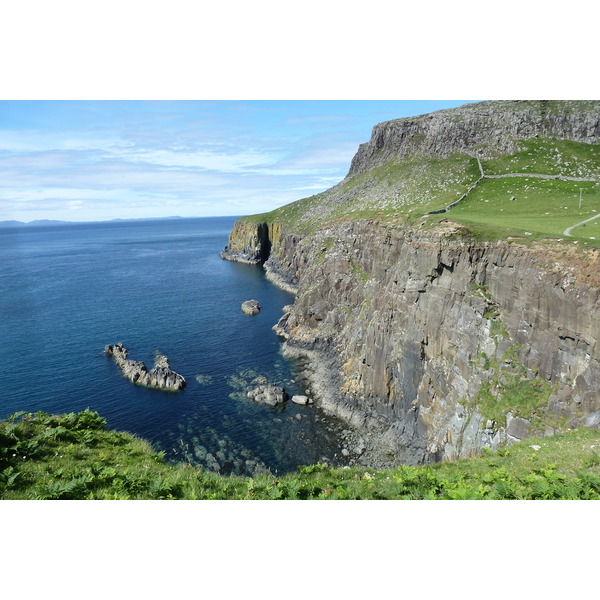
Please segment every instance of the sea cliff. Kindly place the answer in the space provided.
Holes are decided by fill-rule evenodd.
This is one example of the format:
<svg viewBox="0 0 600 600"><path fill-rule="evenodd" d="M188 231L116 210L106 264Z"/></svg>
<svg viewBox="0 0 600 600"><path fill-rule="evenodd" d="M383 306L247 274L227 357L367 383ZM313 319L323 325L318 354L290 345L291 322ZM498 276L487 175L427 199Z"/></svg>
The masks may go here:
<svg viewBox="0 0 600 600"><path fill-rule="evenodd" d="M428 223L403 216L397 205L391 212L381 204L370 218L335 212L343 203L348 207L380 197L382 188L375 174L382 164L422 155L429 160L461 150L466 156L474 149L482 156L497 156L518 150L518 140L550 134L584 143L597 142L600 125L598 104L526 103L511 111L511 103L485 103L416 119L395 121L375 126L371 142L360 147L345 181L322 195L296 203L302 208L284 209L236 223L223 257L263 264L273 281L295 292L297 297L274 329L285 339L284 354L304 361L309 390L323 409L338 415L353 427L359 463L375 466L403 463L412 464L458 458L536 435L549 435L574 425L597 426L600 421L600 289L597 248L566 247L556 240L488 239L447 218Z"/></svg>

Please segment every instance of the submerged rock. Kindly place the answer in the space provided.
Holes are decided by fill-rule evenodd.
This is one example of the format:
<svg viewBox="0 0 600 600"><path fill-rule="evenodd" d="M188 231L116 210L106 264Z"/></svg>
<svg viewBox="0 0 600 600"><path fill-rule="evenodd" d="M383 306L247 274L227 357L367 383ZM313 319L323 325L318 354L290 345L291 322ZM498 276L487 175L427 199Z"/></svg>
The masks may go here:
<svg viewBox="0 0 600 600"><path fill-rule="evenodd" d="M256 300L248 300L243 302L241 307L243 312L248 315L254 315L260 312L260 303Z"/></svg>
<svg viewBox="0 0 600 600"><path fill-rule="evenodd" d="M261 385L247 392L248 398L257 402L273 406L286 402L288 398L288 394L282 386L268 385Z"/></svg>
<svg viewBox="0 0 600 600"><path fill-rule="evenodd" d="M112 356L126 378L135 384L168 391L178 391L184 388L186 384L185 378L179 374L171 370L166 356L162 355L157 355L153 369L149 371L143 361L135 361L127 359L127 350L120 341L113 345L105 345L105 352L108 356Z"/></svg>

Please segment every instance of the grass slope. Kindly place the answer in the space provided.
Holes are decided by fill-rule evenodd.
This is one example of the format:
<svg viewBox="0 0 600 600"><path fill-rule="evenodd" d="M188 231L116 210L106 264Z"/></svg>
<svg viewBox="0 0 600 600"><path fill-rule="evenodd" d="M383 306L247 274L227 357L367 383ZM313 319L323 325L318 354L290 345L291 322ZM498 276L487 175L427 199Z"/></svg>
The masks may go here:
<svg viewBox="0 0 600 600"><path fill-rule="evenodd" d="M455 201L477 180L480 174L476 159L467 155L457 154L444 159L436 159L420 156L413 157L397 162L393 160L369 171L346 179L326 192L297 201L270 212L242 218L248 222L280 222L305 233L310 233L320 226L335 220L354 218L398 219L409 222L429 211L442 208Z"/></svg>
<svg viewBox="0 0 600 600"><path fill-rule="evenodd" d="M600 145L588 144L566 140L559 140L544 138L536 138L519 142L519 151L510 155L498 156L482 160L482 165L486 174L535 173L576 177L588 177L600 180Z"/></svg>
<svg viewBox="0 0 600 600"><path fill-rule="evenodd" d="M545 138L537 138L519 142L517 152L510 155L489 156L481 160L485 175L502 175L501 179L485 179L458 205L442 216L425 214L444 208L458 200L481 176L476 158L465 154L455 154L444 159L415 156L398 161L392 160L383 165L346 179L326 192L297 201L270 212L243 218L250 222L281 222L296 230L309 234L327 223L345 219L370 218L415 224L421 220L430 227L444 217L466 226L469 234L480 240L496 240L517 237L527 239L551 238L588 247L600 247L600 219L574 229L571 237L563 236L565 229L600 212L600 145ZM589 178L597 181L568 181L524 176L529 174ZM579 207L580 190L582 197L581 211ZM511 173L523 176L510 178Z"/></svg>
<svg viewBox="0 0 600 600"><path fill-rule="evenodd" d="M582 245L598 247L600 243L600 219L575 228L568 238L563 235L566 228L600 213L600 184L596 183L514 177L499 179L485 179L466 199L443 216L468 227L478 238L494 240L521 237L530 239L561 238L567 242L576 241ZM440 220L440 215L432 215L427 218L432 223ZM579 210L580 189L583 204Z"/></svg>
<svg viewBox="0 0 600 600"><path fill-rule="evenodd" d="M97 413L88 410L57 416L40 413L21 413L0 422L0 499L600 499L600 432L587 429L575 430L549 438L531 439L494 453L488 452L480 457L419 467L402 466L398 468L374 471L363 468L333 469L321 464L303 467L296 472L282 476L264 475L255 478L225 477L199 470L186 465L170 465L145 441L127 433L110 431Z"/></svg>

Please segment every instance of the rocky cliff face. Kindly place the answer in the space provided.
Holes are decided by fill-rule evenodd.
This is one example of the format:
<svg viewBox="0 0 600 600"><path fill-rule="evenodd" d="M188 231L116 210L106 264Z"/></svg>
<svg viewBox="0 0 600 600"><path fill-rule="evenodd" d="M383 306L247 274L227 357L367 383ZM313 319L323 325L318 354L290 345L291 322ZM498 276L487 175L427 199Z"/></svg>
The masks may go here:
<svg viewBox="0 0 600 600"><path fill-rule="evenodd" d="M237 221L231 234L230 233L228 244L220 254L223 259L238 262L249 264L258 264L268 258L271 250L271 241L269 238L269 225L266 223L248 223L241 221Z"/></svg>
<svg viewBox="0 0 600 600"><path fill-rule="evenodd" d="M287 356L310 358L310 378L324 406L355 425L368 443L367 462L383 463L387 460L414 463L469 455L488 445L492 447L536 434L548 434L578 418L581 425L600 409L600 354L596 342L600 333L600 289L597 276L577 265L566 270L546 252L502 244L472 244L453 240L447 230L420 235L374 222L354 222L321 231L309 247L297 247L308 255L295 304L279 323L278 332L286 337ZM596 266L599 256L595 253L590 258Z"/></svg>
<svg viewBox="0 0 600 600"><path fill-rule="evenodd" d="M265 267L272 280L298 295L275 328L285 339L285 355L305 361L310 390L323 408L345 419L355 430L358 462L375 466L403 463L411 464L461 457L536 434L550 434L571 424L595 426L600 422L600 318L600 290L598 250L585 254L558 250L549 243L527 246L504 242L473 242L462 237L461 227L443 219L434 230L420 232L400 221L354 220L331 221L310 234L301 235L293 225L276 222L236 225L228 246L256 250L264 234L271 249ZM477 104L456 116L456 136L451 135L449 110L439 118L394 121L375 127L370 144L361 146L349 173L363 172L406 151L445 153L458 144L498 151L512 143L515 137L559 132L580 140L598 139L600 110L578 119L569 112L544 114L538 103L504 122L493 115L482 134L479 120L485 107Z"/></svg>
<svg viewBox="0 0 600 600"><path fill-rule="evenodd" d="M352 161L348 176L355 175L381 165L393 158L400 159L409 155L425 155L433 157L446 157L455 152L472 151L485 155L506 154L514 152L518 141L540 136L590 143L597 141L600 136L600 102L594 101L579 103L554 101L550 103L542 101L498 101L464 105L458 108L438 111L427 115L390 121L378 124L373 129L371 140L361 145Z"/></svg>

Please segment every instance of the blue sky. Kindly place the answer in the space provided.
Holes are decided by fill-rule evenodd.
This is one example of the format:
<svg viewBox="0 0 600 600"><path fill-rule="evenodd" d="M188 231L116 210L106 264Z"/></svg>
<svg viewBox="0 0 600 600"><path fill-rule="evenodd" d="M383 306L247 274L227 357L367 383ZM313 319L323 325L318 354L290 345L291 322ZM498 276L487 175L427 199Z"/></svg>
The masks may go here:
<svg viewBox="0 0 600 600"><path fill-rule="evenodd" d="M83 221L141 217L242 215L268 211L293 201L323 191L343 179L359 144L368 140L375 123L461 105L468 101L303 101L4 101L0 101L0 220L20 220L51 219Z"/></svg>

